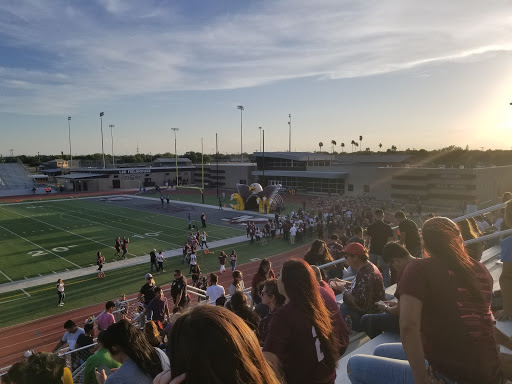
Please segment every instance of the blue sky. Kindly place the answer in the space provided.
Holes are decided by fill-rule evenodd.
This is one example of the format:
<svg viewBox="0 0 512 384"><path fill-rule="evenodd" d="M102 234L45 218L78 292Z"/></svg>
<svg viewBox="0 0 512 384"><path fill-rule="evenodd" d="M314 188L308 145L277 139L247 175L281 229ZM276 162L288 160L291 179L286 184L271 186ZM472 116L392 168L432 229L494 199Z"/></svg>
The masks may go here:
<svg viewBox="0 0 512 384"><path fill-rule="evenodd" d="M234 1L97 0L79 1L44 0L5 0L0 3L0 154L7 155L12 147L14 154L69 153L67 116L71 116L72 154L101 152L100 112L104 112L103 124L106 153L111 149L110 124L114 124L115 153L135 153L138 144L141 153L173 152L174 144L171 127L177 127L178 152L200 151L203 137L205 153L213 153L217 131L220 152L240 152L240 112L236 107L243 104L243 150L249 153L259 149L259 125L265 129L266 151L288 150L288 115L292 113L292 151L315 151L321 140L329 151L331 139L347 145L362 134L364 148L378 149L376 145L432 149L451 145L511 149L512 143L512 14L510 1L432 1L400 0L389 2L329 0L302 2L290 0Z"/></svg>

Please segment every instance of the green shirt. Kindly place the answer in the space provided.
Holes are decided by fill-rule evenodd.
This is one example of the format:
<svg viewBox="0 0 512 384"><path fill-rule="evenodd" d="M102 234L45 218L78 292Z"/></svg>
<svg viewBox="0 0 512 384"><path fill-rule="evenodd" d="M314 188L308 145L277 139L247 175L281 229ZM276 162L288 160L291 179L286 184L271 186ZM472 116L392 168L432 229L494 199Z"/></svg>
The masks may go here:
<svg viewBox="0 0 512 384"><path fill-rule="evenodd" d="M102 347L94 354L89 357L86 362L84 370L84 379L83 384L97 384L95 373L95 368L99 368L101 366L107 367L111 369L120 367L122 363L119 363L113 359L107 349Z"/></svg>

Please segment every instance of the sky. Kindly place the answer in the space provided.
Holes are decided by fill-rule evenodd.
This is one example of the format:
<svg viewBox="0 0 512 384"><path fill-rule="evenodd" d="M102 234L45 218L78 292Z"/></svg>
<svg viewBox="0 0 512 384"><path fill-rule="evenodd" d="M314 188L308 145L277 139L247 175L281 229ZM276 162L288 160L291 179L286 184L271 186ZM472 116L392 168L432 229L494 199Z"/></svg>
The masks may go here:
<svg viewBox="0 0 512 384"><path fill-rule="evenodd" d="M252 152L260 150L260 126L265 132L265 151L287 151L289 146L289 117L291 113L291 151L315 151L323 141L323 151L332 151L331 140L336 141L335 151L341 151L340 143L350 152L350 142L363 136L362 147L374 150L391 148L435 149L453 145L475 149L512 149L512 4L509 0L397 1L298 0L192 0L182 1L160 0L1 0L0 5L0 155L19 154L70 154L69 131L73 156L102 152L101 127L105 153L127 154L174 152L174 126L179 154L193 150L214 153L217 132L219 153L235 153Z"/></svg>

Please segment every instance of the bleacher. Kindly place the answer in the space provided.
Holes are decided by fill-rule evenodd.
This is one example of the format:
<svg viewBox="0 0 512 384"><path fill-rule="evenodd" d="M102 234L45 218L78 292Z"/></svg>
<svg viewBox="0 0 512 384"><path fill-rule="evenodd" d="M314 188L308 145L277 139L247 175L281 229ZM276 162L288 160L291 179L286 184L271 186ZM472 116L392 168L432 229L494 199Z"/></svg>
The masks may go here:
<svg viewBox="0 0 512 384"><path fill-rule="evenodd" d="M6 196L16 194L22 195L32 193L32 189L35 185L34 181L27 169L22 164L17 162L18 163L0 163L0 196L2 195Z"/></svg>

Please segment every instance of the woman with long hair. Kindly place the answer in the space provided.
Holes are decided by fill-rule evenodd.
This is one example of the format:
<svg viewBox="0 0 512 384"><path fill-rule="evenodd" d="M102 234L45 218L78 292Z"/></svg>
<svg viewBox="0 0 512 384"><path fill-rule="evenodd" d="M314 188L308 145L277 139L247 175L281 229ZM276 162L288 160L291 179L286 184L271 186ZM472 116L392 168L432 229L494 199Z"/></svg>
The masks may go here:
<svg viewBox="0 0 512 384"><path fill-rule="evenodd" d="M256 312L249 308L248 303L247 297L242 291L237 291L231 296L231 300L225 306L234 313L238 315L257 335L258 330L258 326L260 322L260 318Z"/></svg>
<svg viewBox="0 0 512 384"><path fill-rule="evenodd" d="M262 346L268 333L268 325L269 325L273 315L277 309L285 303L285 298L279 291L277 283L277 279L273 278L265 281L260 292L260 295L262 299L262 303L269 307L269 311L268 315L263 318L260 322L258 326L258 337Z"/></svg>
<svg viewBox="0 0 512 384"><path fill-rule="evenodd" d="M242 272L238 270L235 270L232 275L233 277L233 282L230 287L229 290L229 294L232 295L237 291L239 291L243 292L245 288Z"/></svg>
<svg viewBox="0 0 512 384"><path fill-rule="evenodd" d="M319 290L313 271L304 260L293 259L284 262L278 282L279 291L285 298L285 304L274 314L269 326L269 330L263 348L266 358L274 368L281 366L284 372L285 379L288 384L315 383L320 384L333 384L336 377L336 367L339 357L340 341L337 336L333 324L333 316L325 305Z"/></svg>
<svg viewBox="0 0 512 384"><path fill-rule="evenodd" d="M105 332L103 340L103 345L110 353L113 359L122 364L120 368L107 378L104 371L97 372L96 376L99 384L121 383L126 384L152 384L154 378L164 369L168 369L169 363L167 356L159 349L152 346L147 340L144 334L126 320L122 319L117 323L112 324Z"/></svg>
<svg viewBox="0 0 512 384"><path fill-rule="evenodd" d="M151 346L159 348L162 346L162 342L160 332L157 325L154 321L150 320L144 325L144 335Z"/></svg>
<svg viewBox="0 0 512 384"><path fill-rule="evenodd" d="M461 235L464 241L475 239L479 237L478 233L475 231L469 219L458 222L457 224L461 233ZM465 245L466 250L469 256L475 260L480 261L482 256L484 243L483 242L473 243L474 244Z"/></svg>
<svg viewBox="0 0 512 384"><path fill-rule="evenodd" d="M56 286L58 295L58 306L63 306L64 304L63 299L64 301L65 295L65 285L62 279L58 279Z"/></svg>
<svg viewBox="0 0 512 384"><path fill-rule="evenodd" d="M258 270L254 276L252 280L252 286L251 295L253 304L261 304L261 298L259 295L259 286L266 280L270 278L275 278L275 276L270 260L265 258L261 260Z"/></svg>
<svg viewBox="0 0 512 384"><path fill-rule="evenodd" d="M275 374L264 358L255 335L242 319L227 309L222 307L204 305L195 307L178 318L170 331L167 353L170 359L171 367L170 371L165 371L154 380L157 384L180 383L183 379L188 384L280 384ZM205 354L198 358L198 347Z"/></svg>
<svg viewBox="0 0 512 384"><path fill-rule="evenodd" d="M304 257L304 259L308 264L313 265L317 265L317 266L325 264L334 260L331 254L327 245L323 240L318 239L314 240L309 250Z"/></svg>
<svg viewBox="0 0 512 384"><path fill-rule="evenodd" d="M383 344L374 352L379 357L358 355L349 358L347 369L352 383L385 383L387 378L401 378L392 383L424 383L442 380L446 383L487 384L503 383L500 361L495 342L492 316L490 307L493 279L485 267L467 254L458 226L448 218L436 217L426 221L423 227L423 251L429 257L410 261L403 272L396 294L400 301L399 317L402 343Z"/></svg>

